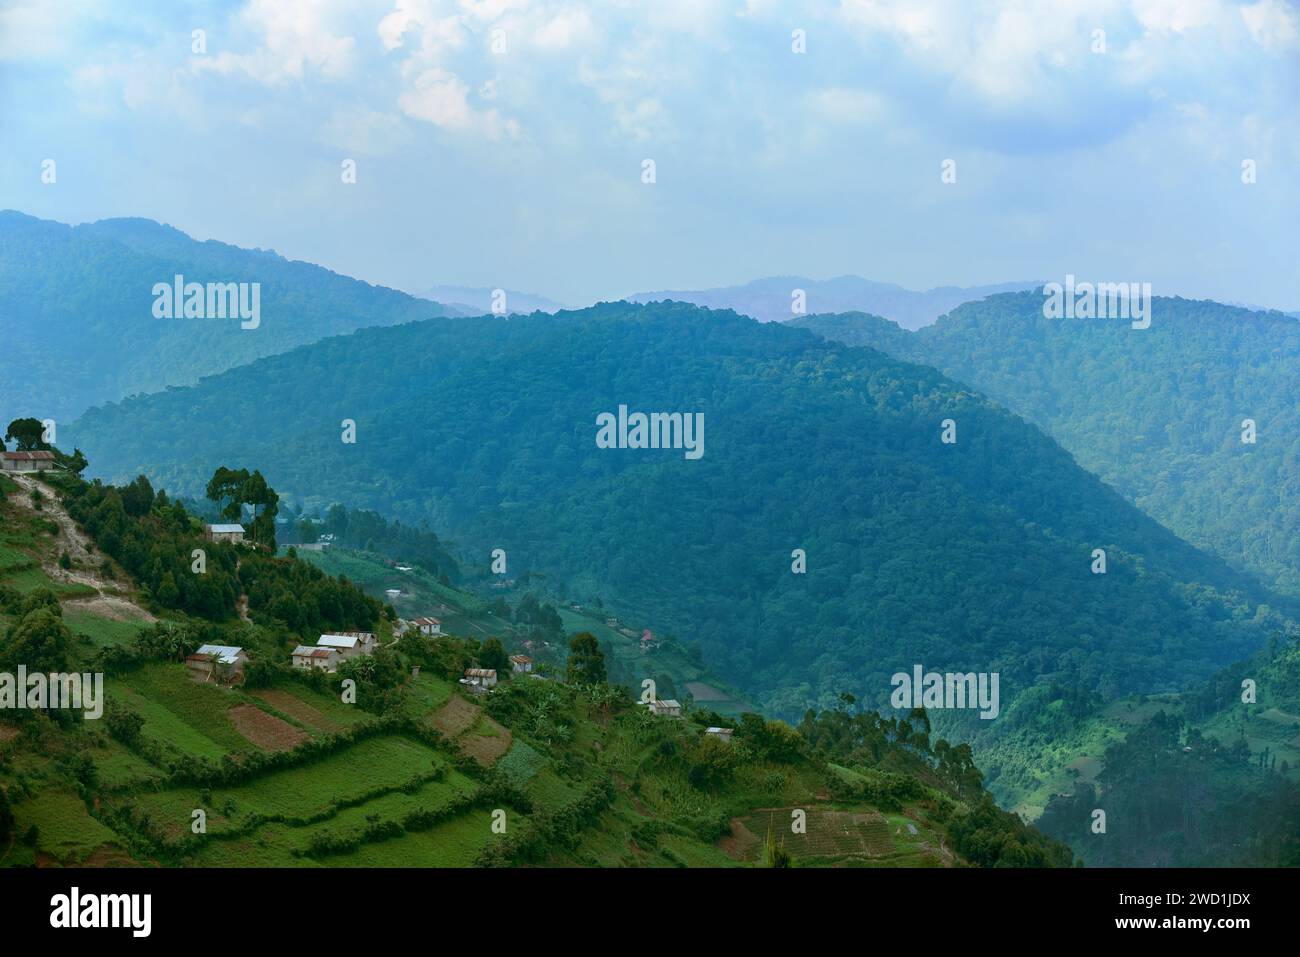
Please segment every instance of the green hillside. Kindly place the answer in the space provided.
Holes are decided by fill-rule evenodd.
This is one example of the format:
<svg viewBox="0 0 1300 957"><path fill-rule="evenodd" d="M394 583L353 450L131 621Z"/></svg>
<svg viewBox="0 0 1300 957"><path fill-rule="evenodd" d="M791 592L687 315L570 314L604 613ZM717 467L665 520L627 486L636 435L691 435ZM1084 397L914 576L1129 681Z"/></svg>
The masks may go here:
<svg viewBox="0 0 1300 957"><path fill-rule="evenodd" d="M617 302L578 312L500 320L435 320L334 338L227 372L196 386L93 410L68 430L103 477L123 479L140 471L191 495L218 464L256 461L280 492L312 509L344 501L447 532L466 575L487 575L493 549L505 550L512 572L544 573L550 594L670 634L769 713L796 719L808 707L831 708L846 690L873 706L887 705L892 674L914 668L1000 673L1001 717L983 722L968 711L936 714L936 725L960 739L1003 732L1067 696L1179 690L1263 646L1282 606L1250 580L1179 540L1084 470L1038 428L934 371L871 351L828 343L806 331L678 304L635 306ZM624 404L633 410L702 411L706 425L703 457L688 460L682 450L597 448L595 417ZM1107 550L1107 574L1090 571L1096 548ZM807 574L791 573L795 548L807 552ZM356 422L356 443L341 442L343 420ZM958 426L955 445L940 440L947 418ZM1025 712L1015 703L1032 688Z"/></svg>
<svg viewBox="0 0 1300 957"><path fill-rule="evenodd" d="M116 555L127 557L136 530L150 531L164 549L188 532L176 507L160 493L144 508L124 489L87 486L67 475L0 481L4 563L0 567L0 673L17 668L106 672L106 706L99 720L71 710L6 709L0 716L0 866L334 867L587 866L1068 866L1070 852L992 805L966 750L929 737L923 712L901 721L845 710L807 717L797 730L750 713L732 722L698 707L679 720L652 716L615 688L517 676L483 697L466 696L454 679L489 650L470 636L394 639L375 602L367 604L384 647L331 675L287 668L288 650L305 634L275 614L276 600L250 602L251 620L219 612L205 616L171 608L121 570ZM199 640L240 645L252 654L241 684L195 680L179 658ZM303 561L239 550L239 580L255 589L322 581ZM125 496L133 510L99 525L119 538L91 538L67 511L98 487L109 504ZM703 735L704 726L722 724L735 729L729 744ZM347 611L321 603L326 627L339 628ZM343 678L359 683L357 704L347 703ZM353 587L346 579L331 579L341 602ZM349 569L376 563L356 556Z"/></svg>
<svg viewBox="0 0 1300 957"><path fill-rule="evenodd" d="M1213 302L1154 298L1150 328L1138 330L1125 321L1045 319L1041 292L999 295L962 305L930 327L911 333L880 317L859 314L812 316L794 322L836 341L876 348L906 360L926 363L971 386L1044 429L1090 470L1177 534L1294 595L1300 591L1300 415L1295 398L1300 391L1300 321L1279 312L1254 312ZM1244 419L1256 422L1256 442L1242 443Z"/></svg>
<svg viewBox="0 0 1300 957"><path fill-rule="evenodd" d="M6 331L6 363L23 374L0 377L0 411L35 415L62 423L94 404L189 383L251 360L369 325L384 325L449 314L441 305L342 276L314 265L287 260L272 251L243 249L214 241L199 242L170 227L142 219L114 219L72 227L10 211L0 212L0 311ZM260 283L260 325L243 330L238 319L160 319L153 317L154 283L171 283L178 273L194 283Z"/></svg>
<svg viewBox="0 0 1300 957"><path fill-rule="evenodd" d="M1078 857L1093 866L1300 866L1300 664L1300 642L1294 634L1277 638L1255 657L1229 667L1204 684L1181 695L1116 702L1080 723L1073 739L1093 738L1089 756L1066 766L1036 824L1046 832L1071 845ZM1105 833L1096 832L1092 826L1096 808L1107 813Z"/></svg>
<svg viewBox="0 0 1300 957"><path fill-rule="evenodd" d="M327 550L296 550L297 556L334 576L345 576L365 592L390 604L398 615L407 619L427 616L439 618L444 631L484 640L490 637L511 641L540 663L548 663L562 673L566 649L561 635L582 632L596 636L604 653L610 682L639 692L645 679L655 680L658 696L696 703L716 713L733 716L756 708L739 693L702 665L697 649L685 647L670 635L656 635L643 649L640 637L644 628L630 628L599 611L574 604L555 608L561 630L539 633L519 608L533 592L517 586L505 589L487 586L488 597L441 582L422 568L406 566L378 555L334 547ZM397 590L402 594L390 599L388 590ZM560 601L542 593L542 600Z"/></svg>

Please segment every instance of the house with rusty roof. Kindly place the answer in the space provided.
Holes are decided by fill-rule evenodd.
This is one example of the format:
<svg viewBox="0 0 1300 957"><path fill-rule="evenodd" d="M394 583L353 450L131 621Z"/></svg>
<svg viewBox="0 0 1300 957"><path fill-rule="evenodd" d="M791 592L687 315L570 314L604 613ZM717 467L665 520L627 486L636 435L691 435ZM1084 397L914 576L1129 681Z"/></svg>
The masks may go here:
<svg viewBox="0 0 1300 957"><path fill-rule="evenodd" d="M335 673L342 658L336 648L328 647L299 645L293 649L291 660L293 667L304 670L318 670L330 673Z"/></svg>
<svg viewBox="0 0 1300 957"><path fill-rule="evenodd" d="M0 470L11 472L35 472L53 468L55 463L55 457L52 452L44 450L35 451L6 451L0 452Z"/></svg>

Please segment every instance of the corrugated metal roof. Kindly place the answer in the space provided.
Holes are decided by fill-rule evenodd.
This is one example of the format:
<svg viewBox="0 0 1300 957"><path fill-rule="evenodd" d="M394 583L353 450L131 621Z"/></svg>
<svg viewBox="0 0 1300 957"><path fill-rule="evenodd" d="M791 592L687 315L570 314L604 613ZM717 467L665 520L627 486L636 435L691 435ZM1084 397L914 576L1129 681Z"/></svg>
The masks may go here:
<svg viewBox="0 0 1300 957"><path fill-rule="evenodd" d="M205 644L196 651L195 655L216 655L222 663L229 664L236 663L238 656L242 653L243 649L237 646L225 646Z"/></svg>
<svg viewBox="0 0 1300 957"><path fill-rule="evenodd" d="M244 527L239 524L210 524L208 528L210 532L223 534L232 533L245 533Z"/></svg>
<svg viewBox="0 0 1300 957"><path fill-rule="evenodd" d="M353 648L360 644L364 636L359 634L322 634L318 640L318 645L334 647L349 648Z"/></svg>
<svg viewBox="0 0 1300 957"><path fill-rule="evenodd" d="M41 450L35 451L5 451L0 454L4 458L13 461L50 461L54 460L54 456L52 452Z"/></svg>

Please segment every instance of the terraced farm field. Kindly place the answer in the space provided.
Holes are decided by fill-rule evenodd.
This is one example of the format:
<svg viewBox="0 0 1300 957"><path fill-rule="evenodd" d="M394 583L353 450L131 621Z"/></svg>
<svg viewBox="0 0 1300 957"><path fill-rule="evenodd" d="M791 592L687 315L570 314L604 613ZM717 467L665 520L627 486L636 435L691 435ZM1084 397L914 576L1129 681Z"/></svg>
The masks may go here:
<svg viewBox="0 0 1300 957"><path fill-rule="evenodd" d="M753 861L761 856L768 833L798 861L838 862L874 866L892 866L940 863L942 855L929 845L923 832L909 818L875 812L847 811L806 806L806 834L791 833L793 807L757 810L732 822L733 838L723 841L733 856Z"/></svg>

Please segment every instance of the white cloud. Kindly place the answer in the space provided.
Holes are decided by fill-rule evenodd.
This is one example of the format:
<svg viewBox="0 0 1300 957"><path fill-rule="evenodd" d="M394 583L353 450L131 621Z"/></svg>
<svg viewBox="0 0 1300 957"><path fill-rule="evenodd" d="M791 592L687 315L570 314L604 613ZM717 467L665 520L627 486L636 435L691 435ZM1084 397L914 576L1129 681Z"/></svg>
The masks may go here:
<svg viewBox="0 0 1300 957"><path fill-rule="evenodd" d="M497 110L477 111L468 103L468 86L454 74L440 68L434 67L421 72L399 98L400 108L407 115L456 133L476 132L492 140L517 135L518 127L513 120L503 119Z"/></svg>
<svg viewBox="0 0 1300 957"><path fill-rule="evenodd" d="M338 22L348 10L348 5L340 0L250 0L234 19L234 26L248 30L261 44L250 52L240 53L229 50L218 50L214 55L195 59L197 69L214 71L225 74L243 73L262 83L273 85L292 80L302 81L310 72L329 79L341 79L350 75L355 64L356 38L339 32ZM210 36L209 49L211 53L213 40Z"/></svg>
<svg viewBox="0 0 1300 957"><path fill-rule="evenodd" d="M1300 47L1300 26L1296 13L1278 0L1261 0L1257 3L1245 5L1239 8L1243 22L1254 41L1267 50L1286 50Z"/></svg>

